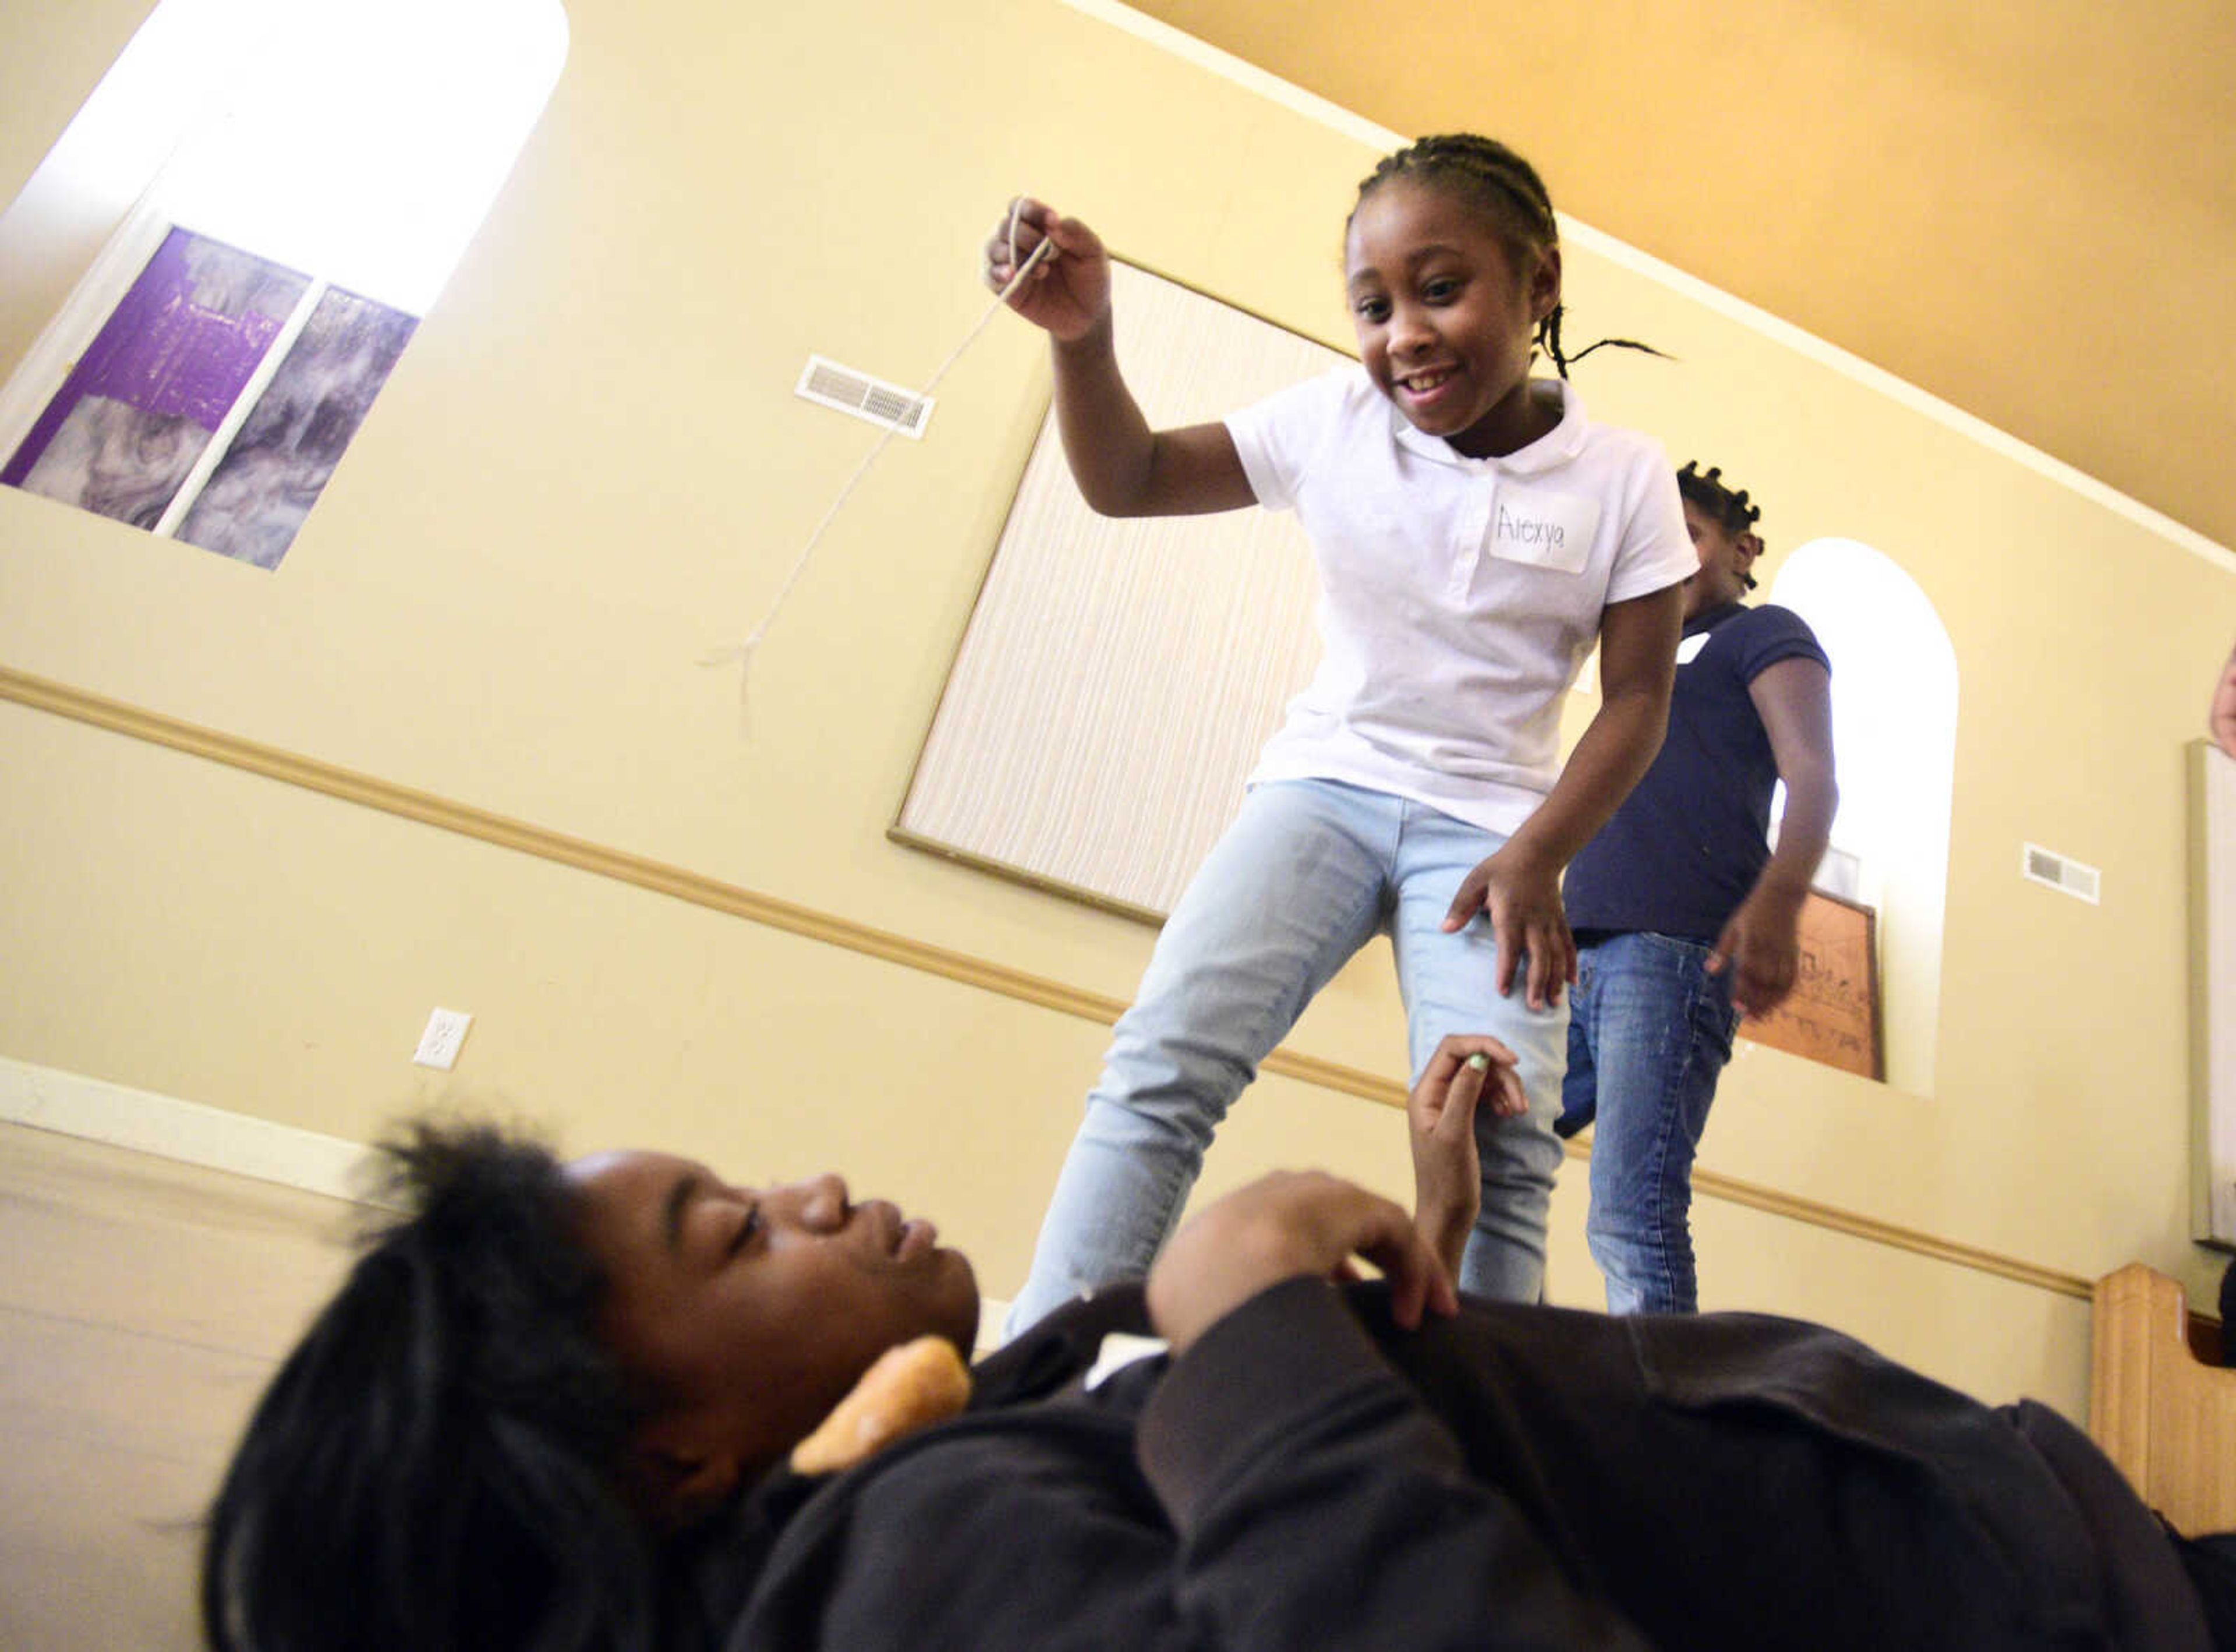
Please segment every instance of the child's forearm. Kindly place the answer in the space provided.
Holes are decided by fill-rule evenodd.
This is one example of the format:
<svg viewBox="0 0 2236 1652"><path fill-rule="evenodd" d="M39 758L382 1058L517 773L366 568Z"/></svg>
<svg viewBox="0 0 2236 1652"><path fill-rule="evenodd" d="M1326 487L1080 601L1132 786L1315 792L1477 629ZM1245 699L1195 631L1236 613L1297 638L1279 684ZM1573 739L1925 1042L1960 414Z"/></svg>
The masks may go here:
<svg viewBox="0 0 2236 1652"><path fill-rule="evenodd" d="M1515 834L1507 847L1558 872L1599 830L1652 766L1665 736L1675 668L1675 651L1683 622L1683 587L1674 584L1647 596L1610 605L1603 613L1601 631L1601 707L1578 742L1546 800Z"/></svg>
<svg viewBox="0 0 2236 1652"><path fill-rule="evenodd" d="M1578 742L1548 797L1516 833L1508 846L1559 871L1599 831L1651 766L1666 734L1668 695L1645 687L1607 699Z"/></svg>
<svg viewBox="0 0 2236 1652"><path fill-rule="evenodd" d="M1473 1214L1446 1206L1416 1210L1416 1229L1455 1280L1458 1280L1467 1241L1471 1234L1475 1218Z"/></svg>
<svg viewBox="0 0 2236 1652"><path fill-rule="evenodd" d="M1779 661L1757 675L1748 685L1787 793L1777 846L1749 895L1779 903L1798 915L1828 844L1838 802L1833 757L1829 673L1822 664L1804 656Z"/></svg>
<svg viewBox="0 0 2236 1652"><path fill-rule="evenodd" d="M1122 377L1116 359L1112 318L1108 312L1079 339L1053 341L1054 399L1067 461L1084 499L1098 513L1116 516L1133 515L1146 489L1154 449L1154 435Z"/></svg>
<svg viewBox="0 0 2236 1652"><path fill-rule="evenodd" d="M1830 762L1805 766L1789 766L1791 772L1781 774L1788 791L1776 846L1751 892L1792 905L1797 912L1807 895L1827 847L1837 805L1837 790Z"/></svg>

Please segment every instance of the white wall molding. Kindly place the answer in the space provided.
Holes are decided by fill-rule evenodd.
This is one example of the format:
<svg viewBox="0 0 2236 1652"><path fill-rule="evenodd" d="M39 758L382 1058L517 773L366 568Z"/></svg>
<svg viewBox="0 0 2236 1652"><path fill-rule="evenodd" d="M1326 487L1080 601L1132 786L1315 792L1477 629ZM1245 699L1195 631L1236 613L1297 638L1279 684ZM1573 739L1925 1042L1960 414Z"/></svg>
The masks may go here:
<svg viewBox="0 0 2236 1652"><path fill-rule="evenodd" d="M357 1174L365 1153L359 1143L107 1081L0 1057L0 1121L44 1129L339 1199L360 1201Z"/></svg>

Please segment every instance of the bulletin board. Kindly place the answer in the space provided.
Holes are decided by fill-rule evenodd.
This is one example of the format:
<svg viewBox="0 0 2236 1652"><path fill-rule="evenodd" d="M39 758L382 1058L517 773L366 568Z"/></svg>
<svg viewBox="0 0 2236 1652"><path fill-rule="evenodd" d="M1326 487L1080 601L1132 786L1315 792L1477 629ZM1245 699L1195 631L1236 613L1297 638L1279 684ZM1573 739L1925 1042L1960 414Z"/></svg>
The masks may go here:
<svg viewBox="0 0 2236 1652"><path fill-rule="evenodd" d="M1200 517L1118 522L1093 514L1071 480L1052 409L1043 419L891 833L895 840L1149 921L1161 921L1234 812L1258 751L1318 661L1318 579L1309 545L1292 513L1249 510ZM1128 263L1112 270L1120 367L1154 427L1207 422L1346 361L1339 352Z"/></svg>
<svg viewBox="0 0 2236 1652"><path fill-rule="evenodd" d="M1748 1016L1739 1030L1741 1037L1874 1079L1884 1078L1884 1056L1875 909L1813 890L1805 904L1799 922L1800 958L1797 982L1789 997L1767 1017Z"/></svg>

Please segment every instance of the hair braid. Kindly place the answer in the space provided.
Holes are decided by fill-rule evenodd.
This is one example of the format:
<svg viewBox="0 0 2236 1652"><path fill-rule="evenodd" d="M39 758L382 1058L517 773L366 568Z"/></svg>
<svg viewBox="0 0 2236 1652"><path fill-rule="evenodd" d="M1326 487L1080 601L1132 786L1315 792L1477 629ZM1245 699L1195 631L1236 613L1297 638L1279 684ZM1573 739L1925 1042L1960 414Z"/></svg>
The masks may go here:
<svg viewBox="0 0 2236 1652"><path fill-rule="evenodd" d="M1689 460L1675 473L1681 497L1714 521L1726 535L1734 536L1752 532L1761 514L1759 506L1750 502L1748 491L1743 488L1735 491L1721 480L1720 467L1712 466L1702 472L1696 461ZM1746 589L1756 589L1757 582L1751 574L1740 575Z"/></svg>
<svg viewBox="0 0 2236 1652"><path fill-rule="evenodd" d="M1407 177L1454 192L1484 211L1516 273L1528 271L1541 256L1559 247L1558 221L1546 187L1531 163L1505 144L1476 134L1460 133L1426 136L1383 159L1359 186L1356 205L1392 178ZM1627 339L1603 339L1571 356L1565 352L1561 339L1564 306L1557 302L1536 326L1532 341L1545 351L1563 379L1571 364L1608 345L1660 356L1664 353L1644 343Z"/></svg>

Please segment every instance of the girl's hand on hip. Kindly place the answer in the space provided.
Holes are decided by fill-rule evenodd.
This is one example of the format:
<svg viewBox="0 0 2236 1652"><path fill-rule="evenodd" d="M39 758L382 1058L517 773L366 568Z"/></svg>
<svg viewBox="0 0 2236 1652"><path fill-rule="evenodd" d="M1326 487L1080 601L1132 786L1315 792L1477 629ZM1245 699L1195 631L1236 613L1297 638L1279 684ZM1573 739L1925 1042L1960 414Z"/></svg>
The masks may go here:
<svg viewBox="0 0 2236 1652"><path fill-rule="evenodd" d="M1072 342L1084 336L1108 315L1110 305L1110 267L1107 253L1095 233L1076 220L1063 218L1042 203L1022 196L1003 214L984 245L982 278L991 291L1001 293L1043 240L1053 243L1049 254L1042 258L1009 299L1009 307L1061 342ZM1015 253L1011 248L1012 210L1015 214Z"/></svg>
<svg viewBox="0 0 2236 1652"><path fill-rule="evenodd" d="M1577 956L1560 894L1558 867L1541 862L1512 840L1473 869L1463 881L1441 927L1446 932L1457 932L1480 912L1492 923L1497 947L1495 986L1503 997L1512 991L1517 959L1527 956L1526 1004L1532 1011L1559 1005L1562 987L1576 980Z"/></svg>
<svg viewBox="0 0 2236 1652"><path fill-rule="evenodd" d="M1789 996L1798 978L1800 950L1798 931L1801 903L1769 893L1759 886L1733 914L1715 942L1706 966L1710 974L1730 972L1733 1004L1746 1016L1768 1016Z"/></svg>

